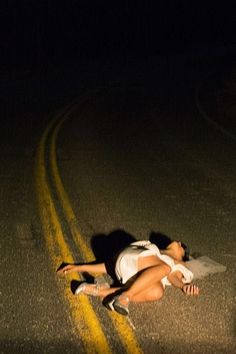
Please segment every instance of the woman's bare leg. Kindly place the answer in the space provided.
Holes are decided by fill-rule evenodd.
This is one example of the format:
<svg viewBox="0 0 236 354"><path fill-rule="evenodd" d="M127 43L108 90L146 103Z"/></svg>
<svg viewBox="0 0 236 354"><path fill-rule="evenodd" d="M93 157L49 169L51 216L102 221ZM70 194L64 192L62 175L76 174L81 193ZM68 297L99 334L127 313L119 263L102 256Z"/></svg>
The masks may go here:
<svg viewBox="0 0 236 354"><path fill-rule="evenodd" d="M100 297L102 299L103 299L109 295L110 295L116 292L122 288L118 287L108 287L110 286L106 283L96 284L92 284L84 282L76 289L80 289L82 290L77 293L76 291L75 294L83 294Z"/></svg>
<svg viewBox="0 0 236 354"><path fill-rule="evenodd" d="M142 291L134 296L133 295L132 301L136 303L139 303L156 301L160 300L163 297L164 293L164 289L162 283L158 282L157 282L150 288L143 291Z"/></svg>
<svg viewBox="0 0 236 354"><path fill-rule="evenodd" d="M129 288L125 287L125 291L122 292L123 297L125 303L125 298L129 298L129 301L136 302L154 301L158 300L163 296L164 290L161 281L161 279L169 274L170 270L169 266L163 263L163 264L151 267L146 269L141 272L133 282ZM109 295L114 293L118 291L118 290L122 290L122 287L115 287L111 288L102 288L98 290L97 296L101 297L102 299ZM94 286L88 284L88 290ZM123 300L121 295L120 303Z"/></svg>
<svg viewBox="0 0 236 354"><path fill-rule="evenodd" d="M152 298L151 294L152 288L154 288L153 293L159 289L160 292L160 288L158 285L158 289L155 289L155 284L161 284L161 279L168 275L170 272L170 267L163 263L163 264L150 267L142 271L138 276L130 287L121 294L119 301L121 303L126 304L130 301L137 302L143 302L145 298L145 293L147 294L149 293L150 298ZM152 299L148 301L153 301ZM155 298L155 293L154 296Z"/></svg>
<svg viewBox="0 0 236 354"><path fill-rule="evenodd" d="M156 282L150 286L146 289L141 291L142 292L137 293L133 296L131 301L137 303L149 302L154 301L160 300L163 296L164 292L163 286L161 282ZM102 299L103 299L109 295L114 294L118 291L123 289L120 287L111 287L113 288L102 287L102 283L100 288L95 284L86 284L86 287L84 293L88 295L93 295L95 294ZM124 294L128 292L126 292L121 293Z"/></svg>
<svg viewBox="0 0 236 354"><path fill-rule="evenodd" d="M103 288L105 289L101 288L99 291L98 296L102 299L106 298L105 297L114 293L121 289L120 287L113 287L109 288Z"/></svg>

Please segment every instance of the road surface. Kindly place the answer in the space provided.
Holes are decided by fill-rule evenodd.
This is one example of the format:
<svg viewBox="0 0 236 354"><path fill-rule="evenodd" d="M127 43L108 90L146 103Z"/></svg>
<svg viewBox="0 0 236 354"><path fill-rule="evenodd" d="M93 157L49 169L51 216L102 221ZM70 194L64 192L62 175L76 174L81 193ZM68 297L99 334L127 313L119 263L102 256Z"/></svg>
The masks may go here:
<svg viewBox="0 0 236 354"><path fill-rule="evenodd" d="M209 100L209 86L204 84L208 67L202 71L180 58L146 64L137 64L130 75L121 70L114 80L95 80L87 89L73 84L73 89L57 90L47 95L38 89L34 97L26 96L11 101L9 97L2 99L1 162L1 243L1 334L0 343L1 353L20 352L49 353L122 352L153 353L187 353L190 347L193 353L235 353L235 245L236 215L235 202L236 198L235 131L217 116L217 122L224 130L217 129L211 122L216 119L212 96ZM111 238L116 243L122 243L127 234L139 239L147 239L154 233L161 233L186 242L190 247L192 254L206 255L227 267L227 272L211 275L197 282L201 289L199 298L186 298L181 292L171 288L166 288L166 295L160 302L140 305L131 304L129 320L107 311L97 299L75 298L70 289L70 281L78 278L76 274L67 279L58 278L54 272L61 262L90 261L108 251ZM222 114L228 115L225 101L221 106ZM219 65L215 74L224 68ZM72 82L80 79L76 76Z"/></svg>

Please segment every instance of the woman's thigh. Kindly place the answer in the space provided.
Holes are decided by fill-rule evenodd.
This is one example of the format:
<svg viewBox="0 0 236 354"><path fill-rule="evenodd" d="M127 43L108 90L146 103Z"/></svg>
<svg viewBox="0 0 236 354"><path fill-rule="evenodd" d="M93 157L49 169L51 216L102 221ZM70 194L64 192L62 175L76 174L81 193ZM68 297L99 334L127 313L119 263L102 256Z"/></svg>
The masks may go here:
<svg viewBox="0 0 236 354"><path fill-rule="evenodd" d="M151 287L148 287L148 289L146 289L135 295L132 301L135 302L139 303L144 302L158 301L159 300L163 297L164 293L164 289L162 283L160 282L156 282L158 283L154 283Z"/></svg>
<svg viewBox="0 0 236 354"><path fill-rule="evenodd" d="M147 256L143 257L139 256L138 261L138 271L140 271L148 268L153 266L160 265L164 265L166 264L155 255L150 255L152 256Z"/></svg>

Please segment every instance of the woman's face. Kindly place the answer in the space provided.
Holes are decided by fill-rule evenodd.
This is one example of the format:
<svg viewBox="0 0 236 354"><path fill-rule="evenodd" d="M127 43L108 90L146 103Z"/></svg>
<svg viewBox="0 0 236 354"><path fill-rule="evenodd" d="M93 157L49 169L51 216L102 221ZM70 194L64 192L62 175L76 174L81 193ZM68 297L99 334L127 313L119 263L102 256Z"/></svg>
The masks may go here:
<svg viewBox="0 0 236 354"><path fill-rule="evenodd" d="M167 249L169 248L173 250L175 254L175 258L178 260L182 260L185 254L185 250L182 245L180 241L173 241L167 248Z"/></svg>

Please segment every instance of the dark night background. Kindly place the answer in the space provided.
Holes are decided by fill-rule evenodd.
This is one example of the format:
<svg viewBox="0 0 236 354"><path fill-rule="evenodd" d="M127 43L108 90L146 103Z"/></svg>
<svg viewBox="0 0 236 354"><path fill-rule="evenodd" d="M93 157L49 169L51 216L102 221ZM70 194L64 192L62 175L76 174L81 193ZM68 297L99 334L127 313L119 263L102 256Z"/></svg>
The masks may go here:
<svg viewBox="0 0 236 354"><path fill-rule="evenodd" d="M4 1L1 6L1 64L15 66L40 65L61 63L73 60L83 63L106 58L113 60L128 57L144 59L151 56L176 53L194 47L202 47L227 46L234 43L234 17L232 9L225 3L190 1L98 1L40 1L24 0L22 1Z"/></svg>

